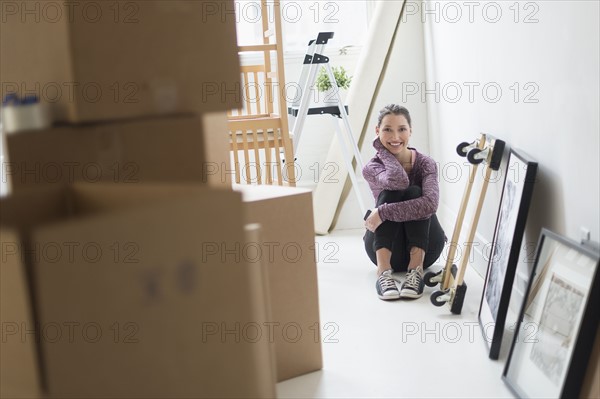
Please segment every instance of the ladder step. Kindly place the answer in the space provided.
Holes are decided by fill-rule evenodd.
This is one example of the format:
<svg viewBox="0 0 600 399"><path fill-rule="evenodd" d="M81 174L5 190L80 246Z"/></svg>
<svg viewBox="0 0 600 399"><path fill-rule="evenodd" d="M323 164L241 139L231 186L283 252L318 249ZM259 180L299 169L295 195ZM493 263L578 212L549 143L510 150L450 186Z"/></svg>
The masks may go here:
<svg viewBox="0 0 600 399"><path fill-rule="evenodd" d="M341 117L341 112L338 106L327 106L325 107L308 108L308 115L316 115L329 114L337 117ZM298 117L299 109L296 107L288 107L288 114L294 117ZM347 105L344 108L349 116L349 110Z"/></svg>

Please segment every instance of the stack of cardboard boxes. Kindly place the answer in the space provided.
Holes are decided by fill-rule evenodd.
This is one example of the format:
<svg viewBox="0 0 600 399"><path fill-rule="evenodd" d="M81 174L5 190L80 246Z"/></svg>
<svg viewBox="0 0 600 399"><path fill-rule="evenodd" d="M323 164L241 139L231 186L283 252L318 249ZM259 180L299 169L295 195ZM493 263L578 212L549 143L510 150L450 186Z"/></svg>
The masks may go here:
<svg viewBox="0 0 600 399"><path fill-rule="evenodd" d="M239 63L236 48L235 15L225 13L233 8L233 1L199 2L190 1L114 2L83 1L72 3L17 3L3 4L0 66L3 96L14 91L23 96L34 95L50 106L55 122L68 124L39 132L36 136L21 134L7 137L11 161L9 168L14 188L33 180L66 181L74 175L89 180L129 181L137 177L154 180L170 180L172 170L182 169L174 178L185 175L189 181L198 181L207 170L208 158L219 164L227 159L226 147L222 144L225 133L215 136L206 132L219 129L219 120L206 116L212 112L224 111L240 105ZM39 137L45 137L51 147L32 146ZM153 169L148 158L155 154L161 157L153 161L162 165ZM40 165L31 165L27 160L41 155ZM156 175L156 169L166 167L173 169ZM19 146L27 146L27 153L17 152ZM130 169L139 162L139 171ZM179 153L187 143L187 153Z"/></svg>
<svg viewBox="0 0 600 399"><path fill-rule="evenodd" d="M166 186L158 190L156 186L120 186L112 184L76 184L67 187L55 186L23 190L2 201L2 294L3 349L2 354L2 394L9 397L19 393L25 396L42 392L57 398L108 397L268 397L274 395L274 375L269 342L256 336L256 326L263 326L268 320L262 265L233 257L224 259L207 256L206 247L213 243L222 243L232 248L248 241L244 232L241 199L234 192L197 187L178 194ZM30 279L32 296L22 294L27 291L4 290L4 285L23 287L26 274ZM226 206L230 211L219 219L225 224L215 223L214 210ZM13 310L14 297L21 306ZM40 379L40 388L30 382Z"/></svg>
<svg viewBox="0 0 600 399"><path fill-rule="evenodd" d="M174 1L125 2L6 2L0 26L0 77L3 93L34 94L51 107L56 122L51 128L6 135L8 160L3 167L12 184L12 194L0 204L2 350L0 354L0 384L2 396L99 397L274 397L274 382L322 368L311 193L302 189L254 187L231 189L225 110L239 107L241 99L233 1Z"/></svg>

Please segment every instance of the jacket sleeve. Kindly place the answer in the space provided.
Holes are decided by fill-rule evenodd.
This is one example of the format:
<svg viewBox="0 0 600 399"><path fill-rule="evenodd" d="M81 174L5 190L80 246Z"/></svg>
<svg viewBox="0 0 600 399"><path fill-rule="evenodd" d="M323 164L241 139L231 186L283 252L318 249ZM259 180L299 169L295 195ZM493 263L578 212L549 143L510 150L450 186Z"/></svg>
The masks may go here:
<svg viewBox="0 0 600 399"><path fill-rule="evenodd" d="M383 221L389 220L399 222L427 219L436 213L439 203L439 189L437 165L429 158L423 162L422 181L422 195L418 198L397 203L383 204L378 207L380 216Z"/></svg>

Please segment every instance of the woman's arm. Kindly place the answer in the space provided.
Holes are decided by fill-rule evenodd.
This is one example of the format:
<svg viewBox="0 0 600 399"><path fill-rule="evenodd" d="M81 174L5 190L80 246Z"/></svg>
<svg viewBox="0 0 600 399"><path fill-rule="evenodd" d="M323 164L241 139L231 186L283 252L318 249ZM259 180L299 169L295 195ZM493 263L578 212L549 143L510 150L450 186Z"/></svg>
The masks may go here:
<svg viewBox="0 0 600 399"><path fill-rule="evenodd" d="M422 186L422 196L418 198L397 203L383 204L378 207L380 218L384 221L389 220L397 222L401 222L413 220L420 220L428 218L436 213L439 203L439 190L437 169L437 165L428 157L422 164L423 173Z"/></svg>
<svg viewBox="0 0 600 399"><path fill-rule="evenodd" d="M408 175L400 163L381 143L378 137L373 141L373 146L377 151L377 156L366 165L362 171L365 179L369 184L371 189L390 190L399 190L406 189L409 184ZM377 158L382 162L376 162Z"/></svg>

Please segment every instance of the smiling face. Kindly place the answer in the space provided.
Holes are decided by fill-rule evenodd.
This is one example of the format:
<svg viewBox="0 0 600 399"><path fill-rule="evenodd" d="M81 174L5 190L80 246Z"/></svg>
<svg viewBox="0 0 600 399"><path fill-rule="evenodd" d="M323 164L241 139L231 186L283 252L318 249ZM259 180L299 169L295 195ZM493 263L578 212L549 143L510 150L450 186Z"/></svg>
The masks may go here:
<svg viewBox="0 0 600 399"><path fill-rule="evenodd" d="M412 130L405 116L401 115L387 114L389 115L384 116L380 125L376 127L376 133L384 147L399 159L407 150Z"/></svg>

